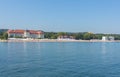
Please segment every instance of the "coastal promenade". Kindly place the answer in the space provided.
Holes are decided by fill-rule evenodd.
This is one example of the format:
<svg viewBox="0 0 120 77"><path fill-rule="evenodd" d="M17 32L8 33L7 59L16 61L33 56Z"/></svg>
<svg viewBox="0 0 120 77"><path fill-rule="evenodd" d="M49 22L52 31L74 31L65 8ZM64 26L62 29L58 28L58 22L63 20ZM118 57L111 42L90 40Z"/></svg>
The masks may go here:
<svg viewBox="0 0 120 77"><path fill-rule="evenodd" d="M97 40L66 40L52 39L14 39L10 40L0 40L0 42L120 42L120 40L111 41L107 41Z"/></svg>

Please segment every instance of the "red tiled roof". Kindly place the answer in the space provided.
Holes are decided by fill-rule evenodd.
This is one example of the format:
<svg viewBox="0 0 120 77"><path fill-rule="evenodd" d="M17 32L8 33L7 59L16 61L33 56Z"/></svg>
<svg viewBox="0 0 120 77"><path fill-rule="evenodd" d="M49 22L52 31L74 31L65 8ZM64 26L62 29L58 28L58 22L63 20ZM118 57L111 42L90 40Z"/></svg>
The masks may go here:
<svg viewBox="0 0 120 77"><path fill-rule="evenodd" d="M15 34L19 33L17 34L23 34L25 30L8 30L8 33L17 33Z"/></svg>
<svg viewBox="0 0 120 77"><path fill-rule="evenodd" d="M27 31L31 33L29 34L43 34L43 32L41 31L33 30L29 30Z"/></svg>
<svg viewBox="0 0 120 77"><path fill-rule="evenodd" d="M43 32L42 31L32 30L9 30L6 32L10 33L23 34L24 34L25 31L29 32L31 34L43 34Z"/></svg>

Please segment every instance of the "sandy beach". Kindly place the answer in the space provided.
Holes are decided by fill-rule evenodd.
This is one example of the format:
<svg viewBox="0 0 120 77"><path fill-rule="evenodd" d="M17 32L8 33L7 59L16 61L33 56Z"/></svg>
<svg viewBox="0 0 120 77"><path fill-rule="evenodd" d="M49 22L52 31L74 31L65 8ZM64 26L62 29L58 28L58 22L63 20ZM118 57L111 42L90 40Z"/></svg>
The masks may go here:
<svg viewBox="0 0 120 77"><path fill-rule="evenodd" d="M107 41L97 40L67 40L63 39L65 40L53 39L14 39L10 40L0 40L0 42L120 42L120 40L111 41Z"/></svg>

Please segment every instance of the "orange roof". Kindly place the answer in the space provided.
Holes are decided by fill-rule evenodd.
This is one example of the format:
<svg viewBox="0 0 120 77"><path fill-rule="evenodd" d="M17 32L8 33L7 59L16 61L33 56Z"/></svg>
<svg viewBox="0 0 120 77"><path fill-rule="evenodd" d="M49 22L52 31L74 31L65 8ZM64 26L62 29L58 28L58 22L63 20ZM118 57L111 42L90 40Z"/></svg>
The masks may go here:
<svg viewBox="0 0 120 77"><path fill-rule="evenodd" d="M10 33L23 34L24 34L25 31L29 32L31 34L43 34L43 32L42 31L34 30L9 30L6 32Z"/></svg>
<svg viewBox="0 0 120 77"><path fill-rule="evenodd" d="M8 30L8 33L14 33L23 34L25 30Z"/></svg>

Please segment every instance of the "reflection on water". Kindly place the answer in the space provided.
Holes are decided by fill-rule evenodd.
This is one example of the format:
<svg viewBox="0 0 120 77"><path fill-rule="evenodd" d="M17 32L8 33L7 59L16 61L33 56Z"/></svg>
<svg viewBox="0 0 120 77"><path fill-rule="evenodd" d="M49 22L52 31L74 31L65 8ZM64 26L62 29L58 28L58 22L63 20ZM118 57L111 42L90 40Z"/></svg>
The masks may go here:
<svg viewBox="0 0 120 77"><path fill-rule="evenodd" d="M23 46L24 52L27 52L27 43L25 42L23 42Z"/></svg>
<svg viewBox="0 0 120 77"><path fill-rule="evenodd" d="M20 43L0 43L0 77L120 77L120 71L119 73L120 64L120 60L119 62L120 56L119 57L120 51L120 43L31 43L24 42Z"/></svg>
<svg viewBox="0 0 120 77"><path fill-rule="evenodd" d="M102 45L102 54L105 55L107 53L106 48L106 44L108 43L103 42Z"/></svg>

